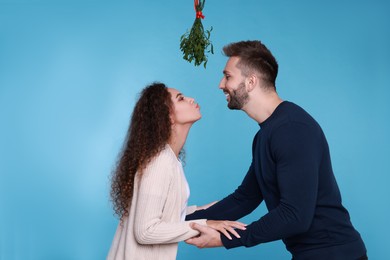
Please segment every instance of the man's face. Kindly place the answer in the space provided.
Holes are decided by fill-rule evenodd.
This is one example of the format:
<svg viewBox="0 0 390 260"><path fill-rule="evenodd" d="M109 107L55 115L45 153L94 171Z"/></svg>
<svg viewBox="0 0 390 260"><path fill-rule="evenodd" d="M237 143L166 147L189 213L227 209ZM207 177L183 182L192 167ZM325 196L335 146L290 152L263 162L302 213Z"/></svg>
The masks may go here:
<svg viewBox="0 0 390 260"><path fill-rule="evenodd" d="M246 90L245 82L245 78L242 74L240 69L236 66L239 60L239 57L231 57L227 62L223 72L224 76L220 82L219 87L224 93L228 102L228 107L231 109L238 109L236 110L242 109L244 105L248 102L249 96Z"/></svg>

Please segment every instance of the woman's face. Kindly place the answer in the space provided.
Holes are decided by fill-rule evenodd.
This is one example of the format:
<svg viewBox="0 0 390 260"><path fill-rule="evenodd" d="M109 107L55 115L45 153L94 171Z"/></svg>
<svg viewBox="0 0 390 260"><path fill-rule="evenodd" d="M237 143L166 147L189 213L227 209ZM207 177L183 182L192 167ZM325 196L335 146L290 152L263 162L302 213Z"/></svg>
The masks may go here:
<svg viewBox="0 0 390 260"><path fill-rule="evenodd" d="M187 97L185 96L177 90L172 88L167 88L170 93L173 107L172 106L173 110L171 114L171 118L174 124L181 124L183 125L188 124L192 124L197 121L201 118L200 108L193 98Z"/></svg>

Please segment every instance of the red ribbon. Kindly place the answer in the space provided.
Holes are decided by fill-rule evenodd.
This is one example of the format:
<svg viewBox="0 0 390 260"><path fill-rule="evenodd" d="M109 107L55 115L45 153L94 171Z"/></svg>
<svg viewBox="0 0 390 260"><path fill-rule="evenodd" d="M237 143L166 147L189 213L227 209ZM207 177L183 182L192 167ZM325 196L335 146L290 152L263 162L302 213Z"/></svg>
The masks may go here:
<svg viewBox="0 0 390 260"><path fill-rule="evenodd" d="M199 19L199 18L204 19L205 17L202 13L201 9L200 11L197 11L197 7L199 4L198 0L194 0L194 8L196 12L196 18Z"/></svg>
<svg viewBox="0 0 390 260"><path fill-rule="evenodd" d="M204 19L205 17L202 13L202 11L197 11L196 14L196 18L200 18Z"/></svg>

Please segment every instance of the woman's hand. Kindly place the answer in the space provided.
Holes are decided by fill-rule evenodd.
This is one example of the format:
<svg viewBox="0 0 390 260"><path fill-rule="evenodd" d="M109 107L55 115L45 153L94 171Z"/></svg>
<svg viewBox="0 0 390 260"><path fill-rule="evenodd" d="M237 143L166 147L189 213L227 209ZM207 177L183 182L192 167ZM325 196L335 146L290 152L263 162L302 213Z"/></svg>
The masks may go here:
<svg viewBox="0 0 390 260"><path fill-rule="evenodd" d="M218 202L219 201L215 201L213 202L212 202L208 204L201 206L197 207L196 211L197 210L203 210L208 208Z"/></svg>
<svg viewBox="0 0 390 260"><path fill-rule="evenodd" d="M229 233L233 234L235 237L240 238L239 234L234 230L237 229L246 230L246 224L239 222L235 221L231 221L223 220L225 221L211 220L207 220L206 222L208 227L210 227L220 232L226 236L227 238L231 240L232 239Z"/></svg>

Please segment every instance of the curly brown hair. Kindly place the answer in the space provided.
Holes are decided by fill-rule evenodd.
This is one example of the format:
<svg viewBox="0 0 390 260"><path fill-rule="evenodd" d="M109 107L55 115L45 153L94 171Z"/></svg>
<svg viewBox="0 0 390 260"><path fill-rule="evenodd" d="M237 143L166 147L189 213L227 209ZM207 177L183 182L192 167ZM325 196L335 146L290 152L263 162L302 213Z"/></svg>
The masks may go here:
<svg viewBox="0 0 390 260"><path fill-rule="evenodd" d="M142 175L142 171L152 159L155 156L163 149L168 142L171 135L171 129L170 112L173 106L170 93L167 88L163 83L156 82L145 87L142 91L133 111L129 127L124 145L120 154L116 169L114 171L111 178L111 190L110 194L115 214L119 216L121 221L128 215L133 193L135 176L138 170Z"/></svg>

